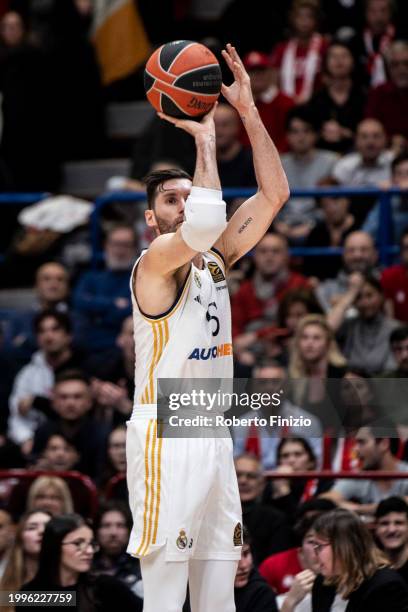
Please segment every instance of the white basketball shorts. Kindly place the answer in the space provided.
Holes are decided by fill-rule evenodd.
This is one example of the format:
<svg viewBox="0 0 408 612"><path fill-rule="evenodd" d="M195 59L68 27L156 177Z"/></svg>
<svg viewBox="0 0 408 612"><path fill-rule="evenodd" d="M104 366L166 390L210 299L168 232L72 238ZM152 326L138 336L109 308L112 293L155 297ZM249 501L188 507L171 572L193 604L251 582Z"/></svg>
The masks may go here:
<svg viewBox="0 0 408 612"><path fill-rule="evenodd" d="M162 547L166 546L166 561L181 561L191 558L206 560L210 559L239 560L241 555L242 537L242 514L236 475L233 461L232 438L195 438L187 439L160 437L160 426L155 418L142 414L127 422L127 481L129 492L129 502L133 518L133 526L127 551L132 556L143 557Z"/></svg>

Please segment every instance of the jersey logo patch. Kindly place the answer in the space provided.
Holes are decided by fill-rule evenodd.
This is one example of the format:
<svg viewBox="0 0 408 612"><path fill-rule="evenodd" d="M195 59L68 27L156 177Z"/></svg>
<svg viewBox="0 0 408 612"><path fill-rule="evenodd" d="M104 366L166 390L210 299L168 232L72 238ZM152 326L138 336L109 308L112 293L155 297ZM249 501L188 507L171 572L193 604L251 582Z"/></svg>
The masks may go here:
<svg viewBox="0 0 408 612"><path fill-rule="evenodd" d="M194 280L198 288L201 289L202 285L202 283L199 274L196 272L194 272Z"/></svg>
<svg viewBox="0 0 408 612"><path fill-rule="evenodd" d="M241 546L242 544L242 528L241 523L237 523L234 530L233 541L234 546Z"/></svg>
<svg viewBox="0 0 408 612"><path fill-rule="evenodd" d="M186 533L184 530L180 530L179 535L176 541L176 544L179 549L182 550L186 549L188 543L188 539L187 538Z"/></svg>
<svg viewBox="0 0 408 612"><path fill-rule="evenodd" d="M221 282L225 280L225 277L220 267L217 263L213 262L208 262L208 268L210 272L214 282L215 283Z"/></svg>

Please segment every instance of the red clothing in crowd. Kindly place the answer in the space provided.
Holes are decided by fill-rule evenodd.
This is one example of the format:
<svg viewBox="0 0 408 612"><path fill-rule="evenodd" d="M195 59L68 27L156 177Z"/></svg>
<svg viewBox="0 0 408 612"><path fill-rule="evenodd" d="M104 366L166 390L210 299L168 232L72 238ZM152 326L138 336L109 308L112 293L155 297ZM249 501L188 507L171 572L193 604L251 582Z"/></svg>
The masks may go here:
<svg viewBox="0 0 408 612"><path fill-rule="evenodd" d="M401 321L408 323L408 271L406 267L402 265L395 265L384 270L382 274L381 282L385 297L393 302L394 310L394 318Z"/></svg>
<svg viewBox="0 0 408 612"><path fill-rule="evenodd" d="M300 565L297 548L293 548L286 551L272 555L265 559L261 564L259 568L260 573L277 594L281 594L287 592L290 588L296 575L304 569Z"/></svg>
<svg viewBox="0 0 408 612"><path fill-rule="evenodd" d="M286 152L288 148L287 144L285 124L287 112L294 106L294 100L276 88L272 87L265 92L255 101L261 118L267 130L279 152ZM240 139L242 144L246 147L250 146L249 138L243 124L241 122L241 130Z"/></svg>
<svg viewBox="0 0 408 612"><path fill-rule="evenodd" d="M396 134L401 135L408 139L408 116L407 112L408 104L408 89L400 89L391 83L386 83L377 87L369 92L365 113L366 117L378 119L383 125L389 137Z"/></svg>
<svg viewBox="0 0 408 612"><path fill-rule="evenodd" d="M265 324L272 323L275 317L278 305L288 290L309 286L309 280L302 275L294 272L289 272L288 276L284 281L279 283L271 297L267 299L262 299L257 296L255 287L252 279L243 282L235 295L233 296L231 304L232 312L232 333L233 337L245 332L247 324L258 319L260 320L265 319Z"/></svg>

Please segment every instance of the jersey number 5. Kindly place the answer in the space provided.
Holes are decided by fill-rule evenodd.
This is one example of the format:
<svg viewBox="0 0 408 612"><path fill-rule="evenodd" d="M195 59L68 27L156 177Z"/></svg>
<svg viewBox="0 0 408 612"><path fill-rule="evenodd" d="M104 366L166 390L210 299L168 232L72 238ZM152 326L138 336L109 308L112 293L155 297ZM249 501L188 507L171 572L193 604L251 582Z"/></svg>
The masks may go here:
<svg viewBox="0 0 408 612"><path fill-rule="evenodd" d="M209 302L208 308L206 314L206 318L209 322L213 320L215 321L215 329L216 330L212 331L212 336L217 336L219 332L220 328L219 318L215 316L210 314L210 308L213 307L217 310L217 306L215 302L211 302L210 304Z"/></svg>

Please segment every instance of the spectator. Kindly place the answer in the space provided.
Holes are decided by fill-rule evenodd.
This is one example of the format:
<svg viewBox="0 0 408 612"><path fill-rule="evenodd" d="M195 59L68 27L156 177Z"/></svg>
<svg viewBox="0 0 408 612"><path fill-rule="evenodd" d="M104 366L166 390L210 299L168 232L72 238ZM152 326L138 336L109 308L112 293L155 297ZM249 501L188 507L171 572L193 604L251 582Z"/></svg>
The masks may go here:
<svg viewBox="0 0 408 612"><path fill-rule="evenodd" d="M69 313L73 324L76 343L80 345L81 326L78 316L69 311L69 278L66 268L59 263L49 262L42 265L37 269L34 288L35 294L29 309L17 312L13 311L4 311L5 331L5 344L7 349L13 351L13 356L22 360L28 360L37 347L33 324L36 316L42 312L52 310L64 313Z"/></svg>
<svg viewBox="0 0 408 612"><path fill-rule="evenodd" d="M256 105L266 128L279 152L283 152L287 150L287 143L285 130L284 128L288 111L294 106L294 100L279 90L279 76L277 68L269 57L264 53L257 51L252 51L244 57L243 62L251 80L251 87ZM241 124L241 140L244 146L249 146L249 141L245 130Z"/></svg>
<svg viewBox="0 0 408 612"><path fill-rule="evenodd" d="M295 480L284 478L285 474L292 474L298 472L306 472L317 469L317 458L311 446L306 438L298 437L290 437L290 435L281 439L277 449L277 471L282 473L283 479L277 478L271 482L272 496L274 500L274 505L278 508L294 515L299 505L307 501L317 495L329 489L331 485L329 480L321 480L314 478L297 479ZM322 446L322 439L317 440L320 444L320 451Z"/></svg>
<svg viewBox="0 0 408 612"><path fill-rule="evenodd" d="M393 265L382 272L381 283L385 297L389 302L390 310L395 318L403 322L408 323L408 228L405 228L401 234L400 245L400 255L401 263Z"/></svg>
<svg viewBox="0 0 408 612"><path fill-rule="evenodd" d="M272 555L263 561L260 567L261 574L278 595L286 593L292 589L291 596L291 600L294 594L296 580L296 575L303 571L307 570L316 574L319 569L313 548L314 540L313 524L318 515L336 508L334 504L325 500L325 504L321 504L321 500L314 500L313 503L315 510L309 514L307 504L302 505L299 510L299 518L296 523L294 530L296 546L280 553ZM279 596L278 600L280 604L283 598Z"/></svg>
<svg viewBox="0 0 408 612"><path fill-rule="evenodd" d="M311 314L304 317L298 324L291 348L289 367L289 375L293 380L292 398L295 403L318 417L322 423L324 432L328 427L337 429L339 422L337 384L331 383L330 379L337 379L342 378L345 372L346 361L340 352L331 329L323 316ZM334 384L334 393L331 393L331 389Z"/></svg>
<svg viewBox="0 0 408 612"><path fill-rule="evenodd" d="M390 335L390 340L391 350L397 367L386 375L391 378L408 378L408 326L405 325L394 330Z"/></svg>
<svg viewBox="0 0 408 612"><path fill-rule="evenodd" d="M110 575L120 580L130 588L140 601L138 606L142 607L143 591L139 560L126 553L132 522L131 516L126 505L116 500L107 503L99 509L94 525L97 541L99 545L99 550L95 555L93 562L92 571L95 575Z"/></svg>
<svg viewBox="0 0 408 612"><path fill-rule="evenodd" d="M360 428L356 435L356 451L361 464L361 470L408 472L408 464L397 459L396 454L399 448L399 437L394 425L389 419L383 418L378 420L375 426L369 426ZM326 498L331 500L340 506L363 515L374 515L379 502L393 495L402 496L408 496L408 480L380 480L361 479L357 480L340 480L336 482L331 490L321 495Z"/></svg>
<svg viewBox="0 0 408 612"><path fill-rule="evenodd" d="M358 123L362 119L364 107L365 93L358 82L355 68L355 64L351 49L344 43L334 40L328 47L323 64L323 86L312 98L309 103L310 108L315 117L320 133L318 144L320 148L343 154L347 152L352 148L355 129Z"/></svg>
<svg viewBox="0 0 408 612"><path fill-rule="evenodd" d="M297 104L306 103L310 98L319 80L322 59L327 47L327 42L323 36L318 33L319 17L317 4L311 0L295 0L292 6L289 17L292 33L291 38L286 42L278 44L274 51L276 64L280 67L281 89L287 95L293 98Z"/></svg>
<svg viewBox="0 0 408 612"><path fill-rule="evenodd" d="M378 187L383 183L391 180L391 164L393 157L392 151L386 150L387 141L383 125L376 119L365 119L358 124L355 139L355 151L346 155L337 162L333 169L332 176L341 186L356 187ZM353 211L358 221L363 221L372 204L370 197L366 202L360 198Z"/></svg>
<svg viewBox="0 0 408 612"><path fill-rule="evenodd" d="M67 484L64 480L56 476L39 476L33 482L28 490L27 499L27 511L43 509L48 511L51 515L55 516L64 513L73 511L73 503L71 494Z"/></svg>
<svg viewBox="0 0 408 612"><path fill-rule="evenodd" d="M408 608L408 588L398 573L387 567L383 556L375 546L368 528L355 514L342 509L336 509L317 518L314 527L316 538L315 550L320 568L320 574L314 582L312 593L312 612L326 612L331 610L337 593L343 603L343 610L347 608L361 612L383 612L386 608L387 612L406 612Z"/></svg>
<svg viewBox="0 0 408 612"><path fill-rule="evenodd" d="M306 314L322 314L320 306L315 297L311 289L307 288L295 288L287 292L280 302L277 315L277 323L279 327L287 329L291 337L295 332L299 322Z"/></svg>
<svg viewBox="0 0 408 612"><path fill-rule="evenodd" d="M408 583L408 505L401 497L390 497L383 500L378 504L375 515L375 536L385 554L386 554L392 567L397 570L403 579Z"/></svg>
<svg viewBox="0 0 408 612"><path fill-rule="evenodd" d="M365 113L367 117L373 117L382 123L388 135L391 139L394 147L400 146L401 142L406 145L408 137L408 122L405 111L408 100L408 41L404 40L392 42L387 53L387 63L389 71L390 79L387 83L380 85L369 93Z"/></svg>
<svg viewBox="0 0 408 612"><path fill-rule="evenodd" d="M52 515L47 511L43 510L30 510L20 520L17 526L13 543L4 569L4 573L0 582L0 589L3 591L18 591L24 583L32 579L37 571L42 538L45 527ZM14 606L5 606L2 610L9 612L14 612Z"/></svg>
<svg viewBox="0 0 408 612"><path fill-rule="evenodd" d="M241 122L236 110L230 105L223 103L219 103L215 112L214 118L216 134L216 153L218 169L221 182L223 187L256 187L256 180L254 172L251 152L247 149L244 149L239 139L240 126Z"/></svg>
<svg viewBox="0 0 408 612"><path fill-rule="evenodd" d="M95 356L87 362L87 370L94 375L92 379L92 387L94 398L98 405L108 411L114 409L113 420L114 424L122 422L131 412L133 405L135 366L135 350L133 330L133 320L130 315L122 323L121 330L116 340L115 350L105 351Z"/></svg>
<svg viewBox="0 0 408 612"><path fill-rule="evenodd" d="M289 254L287 240L282 236L267 232L255 247L253 260L254 264L254 272L252 278L243 282L232 298L232 315L233 327L232 332L239 360L241 352L248 350L256 351L257 330L276 322L277 311L279 303L288 290L307 286L308 282L305 277L289 269Z"/></svg>
<svg viewBox="0 0 408 612"><path fill-rule="evenodd" d="M306 240L305 246L310 247L339 247L343 246L345 240L348 235L356 230L356 225L354 216L349 212L350 202L349 198L342 196L325 196L319 198L318 202L323 215L323 219L319 220L311 231ZM336 255L332 255L326 258L306 257L303 266L304 273L308 276L314 276L320 279L325 279L334 277L339 273L341 266L341 257ZM338 185L334 179L328 178L320 181L318 187L332 187ZM316 267L317 260L319 265Z"/></svg>
<svg viewBox="0 0 408 612"><path fill-rule="evenodd" d="M67 314L49 310L38 313L34 321L34 328L39 350L34 353L29 364L22 368L15 379L9 403L10 414L9 421L9 437L17 444L24 445L23 450L28 454L31 450L31 442L35 432L39 425L45 421L45 414L49 414L49 398L56 374L64 370L82 365L84 356L73 350L72 346L71 323Z"/></svg>
<svg viewBox="0 0 408 612"><path fill-rule="evenodd" d="M405 229L408 225L407 195L405 193L391 197L391 225L389 234L387 236L387 241L391 238L394 242L399 242ZM406 189L408 186L408 153L403 153L394 159L391 165L392 171L392 177L391 186ZM361 229L371 234L374 239L377 239L380 225L380 202L377 202L375 206L370 211Z"/></svg>
<svg viewBox="0 0 408 612"><path fill-rule="evenodd" d="M122 424L111 431L108 437L107 444L106 465L102 473L101 484L103 488L107 485L112 478L119 475L126 476L126 426ZM124 489L126 489L126 482L124 481ZM127 499L127 495L125 495L125 499ZM122 495L120 497L122 500Z"/></svg>
<svg viewBox="0 0 408 612"><path fill-rule="evenodd" d="M363 368L370 374L378 374L394 366L394 361L390 349L390 333L399 326L399 323L387 316L384 312L384 298L380 282L372 276L364 276L359 273L354 273L350 278L349 289L327 315L327 319L332 329L337 333L337 337L344 354L351 367ZM347 311L354 303L357 309L357 316L350 318L346 318Z"/></svg>
<svg viewBox="0 0 408 612"><path fill-rule="evenodd" d="M251 538L252 544L251 548L256 565L260 563L269 555L286 549L290 547L292 540L291 531L285 515L270 505L264 504L261 500L265 485L261 464L258 459L252 455L243 454L235 459L235 464L242 507L244 524L247 528Z"/></svg>
<svg viewBox="0 0 408 612"><path fill-rule="evenodd" d="M51 434L61 433L65 435L78 450L81 460L77 468L81 471L94 477L98 473L102 460L107 433L107 425L93 418L91 412L93 404L90 385L88 380L79 370L68 370L58 375L53 389L52 410L53 418L48 420L36 431L33 450L34 454L41 453Z"/></svg>
<svg viewBox="0 0 408 612"><path fill-rule="evenodd" d="M12 518L10 514L5 510L1 509L0 512L0 582L2 578L9 559L10 550L12 546L14 537L14 528Z"/></svg>
<svg viewBox="0 0 408 612"><path fill-rule="evenodd" d="M69 439L61 433L56 434L51 434L46 442L45 447L39 459L33 467L37 470L41 470L61 472L75 470L80 458L78 451Z"/></svg>
<svg viewBox="0 0 408 612"><path fill-rule="evenodd" d="M86 609L93 612L109 612L117 608L124 612L138 611L143 610L136 597L122 582L111 576L101 575L95 578L90 575L90 570L94 554L98 549L98 545L94 539L93 532L81 516L74 514L64 514L50 520L44 532L37 572L33 579L23 585L21 591L47 591L54 590L63 591L75 591L78 610ZM50 606L50 612L58 610L59 606ZM16 612L23 610L20 606L16 606Z"/></svg>
<svg viewBox="0 0 408 612"><path fill-rule="evenodd" d="M322 455L322 429L319 420L313 415L292 404L287 397L288 386L286 369L278 363L271 360L267 360L255 365L252 375L251 393L264 393L271 397L276 393L283 393L279 406L269 405L264 405L255 413L261 418L265 418L269 424L270 417L275 416L290 420L294 419L300 423L305 419L310 419L310 426L287 426L278 428L269 426L263 427L234 428L234 451L236 456L246 452L254 454L261 462L264 470L275 469L278 464L277 450L282 442L282 436L295 436L308 438L306 444L310 444L315 466L316 460L320 462ZM241 417L250 419L254 417L254 409Z"/></svg>
<svg viewBox="0 0 408 612"><path fill-rule="evenodd" d="M244 527L242 551L235 580L234 589L236 612L277 612L276 598L271 588L270 588L254 566L254 562L251 550L251 539L246 529Z"/></svg>
<svg viewBox="0 0 408 612"><path fill-rule="evenodd" d="M316 149L317 135L317 129L313 115L308 107L303 106L294 108L288 113L286 122L287 138L289 146L289 152L282 155L282 163L291 189L306 189L316 187L321 179L331 174L338 156L333 152ZM295 198L291 197L279 214L274 224L277 231L283 234L293 242L301 242L307 237L319 217L314 198Z"/></svg>
<svg viewBox="0 0 408 612"><path fill-rule="evenodd" d="M363 274L375 273L375 268L378 259L378 255L373 238L365 232L359 231L352 231L346 238L344 242L344 248L342 257L343 261L343 267L335 278L326 280L319 284L316 290L317 297L324 311L327 312L336 304L349 289L350 283L350 275L356 272Z"/></svg>
<svg viewBox="0 0 408 612"><path fill-rule="evenodd" d="M93 270L85 272L78 282L74 294L74 306L86 319L87 329L85 336L85 344L95 350L105 349L114 346L115 340L124 319L131 314L131 302L129 284L129 278L133 263L136 259L136 237L132 228L127 226L116 226L108 232L104 248L105 264L105 270Z"/></svg>
<svg viewBox="0 0 408 612"><path fill-rule="evenodd" d="M367 0L365 4L365 23L360 33L353 39L352 44L354 48L354 52L364 72L364 76L367 83L372 87L384 84L387 80L387 74L384 56L387 52L391 45L395 36L395 28L392 22L393 14L393 2L390 0Z"/></svg>

